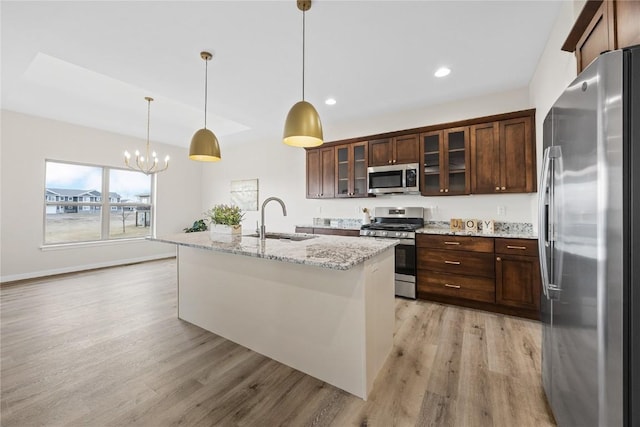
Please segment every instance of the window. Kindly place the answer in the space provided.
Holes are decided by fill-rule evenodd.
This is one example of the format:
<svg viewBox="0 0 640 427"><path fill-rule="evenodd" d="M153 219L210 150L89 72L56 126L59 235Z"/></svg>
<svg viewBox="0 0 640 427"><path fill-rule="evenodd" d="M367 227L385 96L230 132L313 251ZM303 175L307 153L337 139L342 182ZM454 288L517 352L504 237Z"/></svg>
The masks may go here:
<svg viewBox="0 0 640 427"><path fill-rule="evenodd" d="M152 206L154 184L153 177L139 172L108 167L75 164L46 160L45 165L45 217L44 244L55 244L133 238L142 238L150 235L153 227Z"/></svg>

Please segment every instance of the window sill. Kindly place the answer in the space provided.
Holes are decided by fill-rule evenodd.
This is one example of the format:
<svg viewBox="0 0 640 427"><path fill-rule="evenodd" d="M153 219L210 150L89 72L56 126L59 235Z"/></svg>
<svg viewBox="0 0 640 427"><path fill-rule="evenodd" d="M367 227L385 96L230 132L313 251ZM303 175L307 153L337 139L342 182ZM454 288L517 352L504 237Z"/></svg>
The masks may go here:
<svg viewBox="0 0 640 427"><path fill-rule="evenodd" d="M61 250L70 249L75 249L79 248L92 247L109 246L114 245L135 243L148 242L147 237L137 237L139 238L117 239L98 241L76 242L71 243L49 244L43 245L39 247L43 251Z"/></svg>

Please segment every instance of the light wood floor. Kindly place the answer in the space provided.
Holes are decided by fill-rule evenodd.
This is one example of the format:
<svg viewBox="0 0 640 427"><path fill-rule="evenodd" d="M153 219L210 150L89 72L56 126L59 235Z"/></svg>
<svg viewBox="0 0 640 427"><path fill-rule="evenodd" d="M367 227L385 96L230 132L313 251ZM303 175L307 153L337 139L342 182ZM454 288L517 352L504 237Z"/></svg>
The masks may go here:
<svg viewBox="0 0 640 427"><path fill-rule="evenodd" d="M166 426L278 426L542 426L555 425L546 405L540 378L540 325L533 321L420 301L397 300L395 346L376 382L373 393L366 402L336 388L176 318L176 260L165 260L28 281L1 287L1 426Z"/></svg>

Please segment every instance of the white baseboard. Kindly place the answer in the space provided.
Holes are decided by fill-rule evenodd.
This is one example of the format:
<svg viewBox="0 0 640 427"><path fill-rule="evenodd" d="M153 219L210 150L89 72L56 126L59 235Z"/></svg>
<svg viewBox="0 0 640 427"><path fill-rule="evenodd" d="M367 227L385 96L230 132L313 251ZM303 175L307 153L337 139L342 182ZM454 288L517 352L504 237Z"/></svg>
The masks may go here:
<svg viewBox="0 0 640 427"><path fill-rule="evenodd" d="M0 283L4 284L4 283L22 280L31 279L42 277L88 270L123 265L132 264L142 262L170 258L175 258L176 254L175 251L167 252L168 253L148 256L116 260L104 262L67 267L56 269L46 270L12 275L0 276Z"/></svg>

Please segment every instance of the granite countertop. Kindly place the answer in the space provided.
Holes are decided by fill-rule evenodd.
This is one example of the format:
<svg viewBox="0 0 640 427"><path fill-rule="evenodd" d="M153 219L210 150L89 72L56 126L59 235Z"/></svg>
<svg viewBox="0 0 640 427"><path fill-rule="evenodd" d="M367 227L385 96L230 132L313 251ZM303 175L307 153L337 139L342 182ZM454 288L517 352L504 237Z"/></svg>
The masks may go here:
<svg viewBox="0 0 640 427"><path fill-rule="evenodd" d="M480 230L476 232L468 231L464 231L452 232L449 228L435 227L426 227L416 230L416 233L445 235L466 236L488 237L503 238L537 239L537 235L529 230L508 230L496 231L492 233L484 233Z"/></svg>
<svg viewBox="0 0 640 427"><path fill-rule="evenodd" d="M180 245L189 247L261 258L338 270L347 270L399 244L397 239L362 239L358 237L295 234L295 236L314 236L308 240L294 241L283 239L267 239L262 241L257 237L242 235L235 235L215 234L212 239L208 232L181 233L153 238L149 240Z"/></svg>

